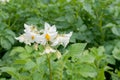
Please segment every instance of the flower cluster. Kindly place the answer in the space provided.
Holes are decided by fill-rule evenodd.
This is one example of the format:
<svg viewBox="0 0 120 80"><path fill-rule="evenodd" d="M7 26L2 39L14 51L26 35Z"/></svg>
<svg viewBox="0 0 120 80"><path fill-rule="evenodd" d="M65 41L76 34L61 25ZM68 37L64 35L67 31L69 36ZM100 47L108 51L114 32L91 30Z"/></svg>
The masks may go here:
<svg viewBox="0 0 120 80"><path fill-rule="evenodd" d="M72 32L71 32L67 34L58 34L57 30L56 29L55 25L52 26L45 22L44 29L42 30L37 30L37 28L35 26L24 24L25 29L24 30L24 34L23 34L15 39L19 40L20 42L24 42L26 44L31 45L33 43L42 44L40 45L46 46L45 53L55 52L56 51L52 48L50 47L58 46L59 45L63 45L65 48L69 42L71 35L72 37Z"/></svg>
<svg viewBox="0 0 120 80"><path fill-rule="evenodd" d="M0 0L1 3L5 3L10 1L9 0Z"/></svg>

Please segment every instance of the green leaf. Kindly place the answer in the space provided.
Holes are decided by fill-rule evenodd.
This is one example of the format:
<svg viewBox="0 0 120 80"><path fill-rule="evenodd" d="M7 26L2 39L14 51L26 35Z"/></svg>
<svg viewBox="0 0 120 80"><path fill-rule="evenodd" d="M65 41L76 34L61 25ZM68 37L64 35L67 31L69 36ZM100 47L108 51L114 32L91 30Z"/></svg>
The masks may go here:
<svg viewBox="0 0 120 80"><path fill-rule="evenodd" d="M36 72L34 73L33 74L33 80L35 80L40 79L38 80L43 80L43 76L45 76L39 73L40 72Z"/></svg>
<svg viewBox="0 0 120 80"><path fill-rule="evenodd" d="M79 57L78 57L80 62L83 63L94 63L95 59L95 57L90 53L86 50L87 51L84 51L82 55Z"/></svg>
<svg viewBox="0 0 120 80"><path fill-rule="evenodd" d="M26 70L30 70L34 68L36 66L35 62L34 62L31 60L29 60L25 65L25 67L24 67Z"/></svg>
<svg viewBox="0 0 120 80"><path fill-rule="evenodd" d="M0 59L0 67L3 66L4 66L4 62Z"/></svg>
<svg viewBox="0 0 120 80"><path fill-rule="evenodd" d="M19 54L19 56L21 59L25 59L30 57L32 55L26 52L23 52Z"/></svg>
<svg viewBox="0 0 120 80"><path fill-rule="evenodd" d="M46 55L43 55L43 56L36 58L37 65L38 64L44 63L46 59Z"/></svg>
<svg viewBox="0 0 120 80"><path fill-rule="evenodd" d="M81 27L80 25L79 31L81 32L85 32L86 29L87 31L87 26L86 25L82 25Z"/></svg>
<svg viewBox="0 0 120 80"><path fill-rule="evenodd" d="M113 27L112 30L113 34L118 35L116 36L120 36L120 27Z"/></svg>
<svg viewBox="0 0 120 80"><path fill-rule="evenodd" d="M75 74L77 75L72 76L71 80L91 80L89 76L89 79L84 77L80 75L79 75Z"/></svg>
<svg viewBox="0 0 120 80"><path fill-rule="evenodd" d="M70 42L76 42L76 37L77 39L78 35L77 33L73 33L70 39Z"/></svg>
<svg viewBox="0 0 120 80"><path fill-rule="evenodd" d="M25 48L27 53L31 53L33 50L32 46L26 45Z"/></svg>
<svg viewBox="0 0 120 80"><path fill-rule="evenodd" d="M19 53L24 53L25 51L26 50L22 47L16 47L10 52L10 56L12 56Z"/></svg>
<svg viewBox="0 0 120 80"><path fill-rule="evenodd" d="M113 52L112 50L113 56L114 58L120 60L120 49L116 48L114 48Z"/></svg>
<svg viewBox="0 0 120 80"><path fill-rule="evenodd" d="M62 16L55 19L57 21L65 21L65 18L66 17Z"/></svg>
<svg viewBox="0 0 120 80"><path fill-rule="evenodd" d="M104 55L105 50L103 46L99 46L98 48L94 47L89 50L94 54L95 57L103 57Z"/></svg>
<svg viewBox="0 0 120 80"><path fill-rule="evenodd" d="M0 17L4 19L8 19L9 18L9 14L7 12L1 11L0 13ZM2 14L2 15L1 16L1 14Z"/></svg>
<svg viewBox="0 0 120 80"><path fill-rule="evenodd" d="M40 52L43 52L44 50L44 46L40 45L38 47Z"/></svg>
<svg viewBox="0 0 120 80"><path fill-rule="evenodd" d="M25 64L27 61L23 59L24 60L20 59L22 60L16 60L15 59L14 64Z"/></svg>
<svg viewBox="0 0 120 80"><path fill-rule="evenodd" d="M72 23L74 21L74 17L73 14L69 14L71 13L67 14L66 13L65 19L69 22L67 23Z"/></svg>
<svg viewBox="0 0 120 80"><path fill-rule="evenodd" d="M101 56L104 54L105 50L103 46L100 46L98 49L98 55Z"/></svg>
<svg viewBox="0 0 120 80"><path fill-rule="evenodd" d="M20 79L19 74L20 73L17 73L15 68L11 67L4 67L0 68L0 69L2 72L6 72L16 79L19 80Z"/></svg>
<svg viewBox="0 0 120 80"><path fill-rule="evenodd" d="M68 48L68 52L67 50L62 56L62 58L65 62L67 60L64 60L70 58L68 57L73 57L73 59L75 59L79 57L80 57L81 54L84 50L87 44L85 43L75 43L77 44L73 44Z"/></svg>
<svg viewBox="0 0 120 80"><path fill-rule="evenodd" d="M105 53L107 54L111 54L112 51L114 47L112 44L109 43L104 45L105 47Z"/></svg>
<svg viewBox="0 0 120 80"><path fill-rule="evenodd" d="M13 37L14 36L8 35L4 36L8 39L11 44L14 44L15 40Z"/></svg>
<svg viewBox="0 0 120 80"><path fill-rule="evenodd" d="M78 18L78 19L75 25L76 25L77 28L79 28L83 25L83 21L79 15Z"/></svg>
<svg viewBox="0 0 120 80"><path fill-rule="evenodd" d="M7 24L0 22L0 27L1 25L0 29L0 33L1 32L6 29L4 28L8 25Z"/></svg>
<svg viewBox="0 0 120 80"><path fill-rule="evenodd" d="M72 74L76 75L80 75L86 78L90 77L91 78L95 78L97 75L97 70L94 66L93 68L93 65L84 63L79 63L75 62L77 63L67 63L67 73L70 75L74 75Z"/></svg>
<svg viewBox="0 0 120 80"><path fill-rule="evenodd" d="M93 18L96 18L96 16L95 16L92 8L90 4L86 3L83 5L83 9L89 13Z"/></svg>
<svg viewBox="0 0 120 80"><path fill-rule="evenodd" d="M0 80L6 80L6 78L0 78Z"/></svg>
<svg viewBox="0 0 120 80"><path fill-rule="evenodd" d="M120 80L120 77L117 77L119 76L114 73L111 74L112 80Z"/></svg>
<svg viewBox="0 0 120 80"><path fill-rule="evenodd" d="M105 28L109 28L117 26L116 25L112 23L109 23L104 26L102 27Z"/></svg>
<svg viewBox="0 0 120 80"><path fill-rule="evenodd" d="M26 23L36 25L40 22L40 19L35 17L30 17L32 18L28 18Z"/></svg>
<svg viewBox="0 0 120 80"><path fill-rule="evenodd" d="M10 41L3 37L0 37L0 43L2 47L8 50L11 48L11 43L9 42Z"/></svg>
<svg viewBox="0 0 120 80"><path fill-rule="evenodd" d="M82 64L80 65L79 66L79 71L80 69L79 73L80 72L82 76L87 77L92 77L92 78L97 76L97 72L95 68L93 66L86 64ZM78 67L77 65L76 69Z"/></svg>
<svg viewBox="0 0 120 80"><path fill-rule="evenodd" d="M115 65L115 61L116 62L114 57L111 55L107 55L106 62L107 60L107 64L108 63Z"/></svg>
<svg viewBox="0 0 120 80"><path fill-rule="evenodd" d="M11 30L7 29L5 29L6 34L8 34L14 37L15 37L15 33Z"/></svg>
<svg viewBox="0 0 120 80"><path fill-rule="evenodd" d="M82 53L85 48L87 44L85 43L75 43L77 44L72 44L69 48L69 54L74 55L75 54L76 55L81 53L81 51Z"/></svg>
<svg viewBox="0 0 120 80"><path fill-rule="evenodd" d="M62 23L64 22L60 23L60 21L58 25L55 26L59 29L65 29L69 28L70 24L66 23Z"/></svg>

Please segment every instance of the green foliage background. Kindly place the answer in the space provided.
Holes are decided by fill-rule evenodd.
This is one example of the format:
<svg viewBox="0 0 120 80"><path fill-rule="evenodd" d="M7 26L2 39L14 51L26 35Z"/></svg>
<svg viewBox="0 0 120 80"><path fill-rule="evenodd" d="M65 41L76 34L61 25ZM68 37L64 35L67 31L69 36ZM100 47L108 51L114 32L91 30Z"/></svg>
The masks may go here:
<svg viewBox="0 0 120 80"><path fill-rule="evenodd" d="M56 25L57 29L60 33L66 33L72 31L73 31L73 34L70 40L70 43L65 50L63 47L61 47L57 48L61 51L62 55L61 59L57 60L54 54L50 54L52 66L53 74L53 80L119 80L120 78L120 22L120 1L118 0L10 0L10 2L4 4L0 2L0 59L0 80L49 80L49 72L47 63L46 59L46 55L44 56L40 56L39 53L29 46L25 46L25 45L16 41L15 38L21 34L22 34L24 28L23 23L32 24L38 26L39 29L43 28L45 22ZM41 51L41 47L40 45L40 49Z"/></svg>

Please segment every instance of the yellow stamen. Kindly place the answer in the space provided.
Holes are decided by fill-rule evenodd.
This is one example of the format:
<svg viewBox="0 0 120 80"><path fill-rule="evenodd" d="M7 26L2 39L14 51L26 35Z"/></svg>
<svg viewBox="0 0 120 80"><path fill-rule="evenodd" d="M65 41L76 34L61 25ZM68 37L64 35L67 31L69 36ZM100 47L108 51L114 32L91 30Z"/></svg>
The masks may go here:
<svg viewBox="0 0 120 80"><path fill-rule="evenodd" d="M45 37L49 42L50 38L49 34L46 34Z"/></svg>
<svg viewBox="0 0 120 80"><path fill-rule="evenodd" d="M31 39L34 40L35 38L34 34L33 36L32 34Z"/></svg>

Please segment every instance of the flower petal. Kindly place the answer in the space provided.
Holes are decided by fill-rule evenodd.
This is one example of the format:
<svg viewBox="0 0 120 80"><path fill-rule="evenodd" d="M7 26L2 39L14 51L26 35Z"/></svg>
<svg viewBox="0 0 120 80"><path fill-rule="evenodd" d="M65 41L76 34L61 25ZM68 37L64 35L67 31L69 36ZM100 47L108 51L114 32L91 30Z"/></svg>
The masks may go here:
<svg viewBox="0 0 120 80"><path fill-rule="evenodd" d="M49 30L50 26L46 21L45 23L45 31L48 30Z"/></svg>
<svg viewBox="0 0 120 80"><path fill-rule="evenodd" d="M54 41L52 41L52 45L51 46L63 45L65 48L69 42L71 35L72 37L72 32L68 33L70 34L64 34L58 35Z"/></svg>

